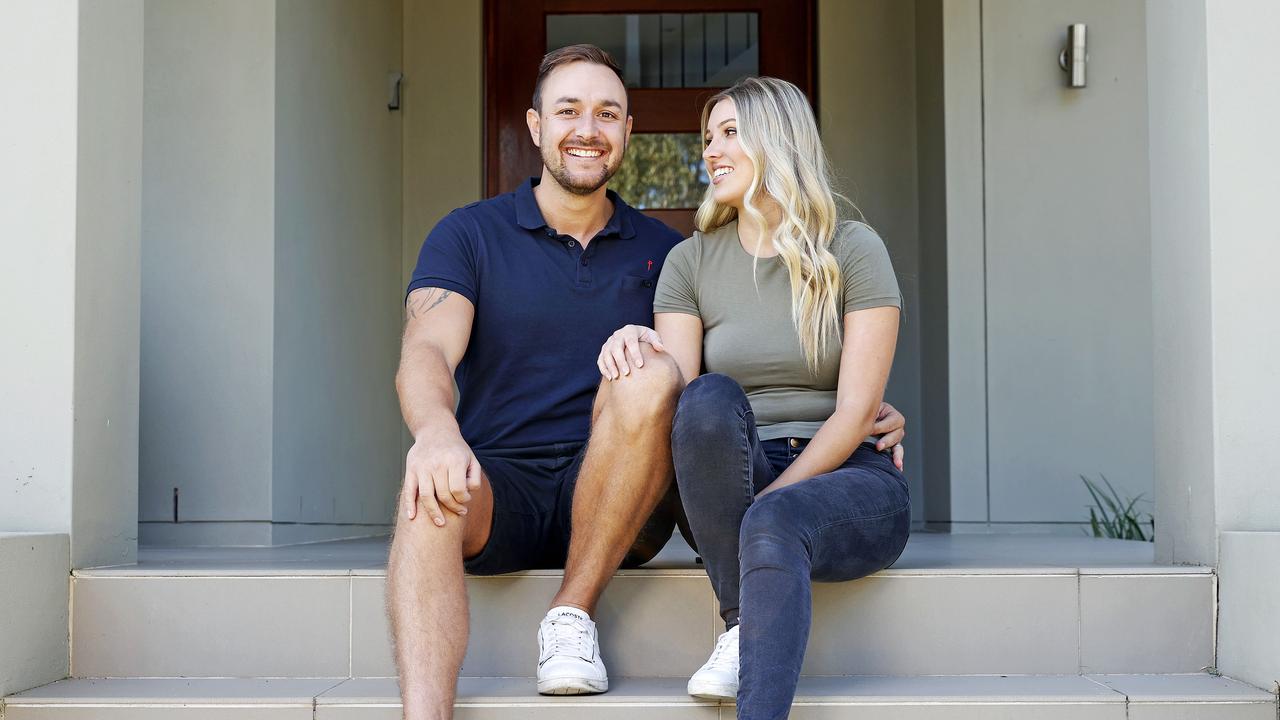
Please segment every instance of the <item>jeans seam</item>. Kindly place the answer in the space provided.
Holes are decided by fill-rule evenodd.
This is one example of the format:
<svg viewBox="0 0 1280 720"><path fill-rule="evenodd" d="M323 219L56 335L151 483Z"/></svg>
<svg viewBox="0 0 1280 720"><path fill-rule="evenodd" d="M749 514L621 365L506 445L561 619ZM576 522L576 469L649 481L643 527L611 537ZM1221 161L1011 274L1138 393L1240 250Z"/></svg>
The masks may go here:
<svg viewBox="0 0 1280 720"><path fill-rule="evenodd" d="M742 441L743 457L743 464L742 471L744 498L748 507L752 504L754 497L753 459L750 444L749 430L747 420L748 412L744 411L740 413L741 431L740 436Z"/></svg>
<svg viewBox="0 0 1280 720"><path fill-rule="evenodd" d="M830 527L838 524L856 521L867 521L876 520L896 515L910 508L910 504L909 500L896 510L886 512L875 515L863 516L851 516L828 522L813 529L811 537Z"/></svg>

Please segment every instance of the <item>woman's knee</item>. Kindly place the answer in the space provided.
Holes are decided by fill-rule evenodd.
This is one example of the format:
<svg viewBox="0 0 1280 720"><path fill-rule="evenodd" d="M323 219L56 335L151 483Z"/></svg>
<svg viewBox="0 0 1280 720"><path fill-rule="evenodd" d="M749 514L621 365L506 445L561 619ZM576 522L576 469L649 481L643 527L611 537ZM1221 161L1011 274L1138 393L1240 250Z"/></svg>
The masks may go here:
<svg viewBox="0 0 1280 720"><path fill-rule="evenodd" d="M743 410L747 408L745 392L737 382L722 374L714 373L699 376L686 386L678 401L675 418L675 427L673 438L684 437L700 441L709 436L718 436L741 425Z"/></svg>
<svg viewBox="0 0 1280 720"><path fill-rule="evenodd" d="M743 519L739 535L740 564L744 574L749 568L770 567L801 570L807 568L810 560L807 534L790 499L785 494L774 492L760 498L750 506Z"/></svg>

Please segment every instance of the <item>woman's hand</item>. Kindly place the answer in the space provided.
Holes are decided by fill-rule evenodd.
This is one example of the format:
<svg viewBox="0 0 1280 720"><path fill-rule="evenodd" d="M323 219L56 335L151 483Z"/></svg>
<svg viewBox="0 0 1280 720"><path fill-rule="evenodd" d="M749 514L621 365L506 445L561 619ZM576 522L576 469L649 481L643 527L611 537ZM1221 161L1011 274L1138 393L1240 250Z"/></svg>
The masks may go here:
<svg viewBox="0 0 1280 720"><path fill-rule="evenodd" d="M901 443L905 435L905 417L895 408L887 402L881 402L871 434L878 437L876 448L879 452L887 448L892 448L893 460L895 465L899 471L904 471L904 449Z"/></svg>
<svg viewBox="0 0 1280 720"><path fill-rule="evenodd" d="M636 325L627 325L614 332L603 345L597 360L598 367L604 379L615 380L630 374L632 362L638 368L643 366L643 361L639 346L639 342L647 342L656 352L666 352L657 332L648 327ZM630 355L631 363L627 362Z"/></svg>

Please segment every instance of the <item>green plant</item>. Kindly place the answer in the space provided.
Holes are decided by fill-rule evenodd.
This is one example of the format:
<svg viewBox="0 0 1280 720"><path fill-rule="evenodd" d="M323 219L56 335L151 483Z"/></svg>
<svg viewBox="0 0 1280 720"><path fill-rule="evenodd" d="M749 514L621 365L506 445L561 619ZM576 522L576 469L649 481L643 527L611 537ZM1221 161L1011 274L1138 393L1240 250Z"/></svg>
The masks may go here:
<svg viewBox="0 0 1280 720"><path fill-rule="evenodd" d="M1152 514L1139 512L1135 508L1142 499L1142 495L1126 500L1116 490L1105 476L1100 475L1105 488L1081 474L1081 477L1096 505L1089 508L1090 523L1094 537L1103 537L1107 538L1153 542L1155 521Z"/></svg>

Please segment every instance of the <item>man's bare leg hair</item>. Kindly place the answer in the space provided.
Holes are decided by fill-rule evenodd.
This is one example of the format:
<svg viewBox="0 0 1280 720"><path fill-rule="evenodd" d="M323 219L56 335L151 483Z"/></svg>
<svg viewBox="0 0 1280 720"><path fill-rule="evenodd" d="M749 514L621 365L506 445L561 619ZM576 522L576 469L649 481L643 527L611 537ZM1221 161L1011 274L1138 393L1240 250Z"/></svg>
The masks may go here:
<svg viewBox="0 0 1280 720"><path fill-rule="evenodd" d="M576 606L592 615L603 590L623 560L649 516L670 487L673 477L670 444L671 425L681 385L679 370L669 355L655 353L643 346L644 366L617 380L603 382L596 397L590 440L577 481L572 508L572 531L563 584L551 604Z"/></svg>
<svg viewBox="0 0 1280 720"><path fill-rule="evenodd" d="M452 718L457 681L469 637L468 606L464 579L463 558L478 553L487 540L492 514L492 492L485 477L481 489L474 494L465 518L445 510L445 527L436 527L420 504L416 518L410 520L398 512L388 565L386 602L391 625L405 720L445 720Z"/></svg>

